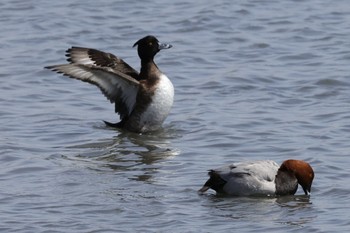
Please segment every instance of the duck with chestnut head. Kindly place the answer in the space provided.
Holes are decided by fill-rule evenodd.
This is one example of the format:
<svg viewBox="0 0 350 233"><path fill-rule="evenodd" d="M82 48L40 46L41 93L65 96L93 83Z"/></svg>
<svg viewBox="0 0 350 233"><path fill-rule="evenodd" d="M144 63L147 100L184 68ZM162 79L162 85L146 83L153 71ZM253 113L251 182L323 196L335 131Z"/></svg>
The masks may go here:
<svg viewBox="0 0 350 233"><path fill-rule="evenodd" d="M305 194L306 195L310 195L312 182L314 178L314 172L311 166L307 162L300 160L286 160L279 166L276 162L269 160L264 160L260 161L244 162L235 163L215 169L209 171L209 178L202 188L198 192L203 193L209 189L213 189L218 193L222 193L235 196L269 196L294 195L298 188L298 183L302 188Z"/></svg>

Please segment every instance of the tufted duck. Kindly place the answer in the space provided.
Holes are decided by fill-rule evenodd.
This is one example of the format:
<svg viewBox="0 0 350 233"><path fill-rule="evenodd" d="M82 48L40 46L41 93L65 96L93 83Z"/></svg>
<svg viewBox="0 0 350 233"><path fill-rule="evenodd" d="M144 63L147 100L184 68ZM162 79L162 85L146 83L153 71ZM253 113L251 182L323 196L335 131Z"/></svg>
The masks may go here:
<svg viewBox="0 0 350 233"><path fill-rule="evenodd" d="M173 103L174 93L174 89L172 84L165 74L160 71L154 61L155 55L162 49L167 49L172 47L171 45L159 43L158 39L153 36L146 36L135 43L133 47L137 46L139 56L141 60L141 69L139 73L121 59L110 53L107 53L94 49L78 47L73 47L67 50L68 64L48 66L46 68L76 79L93 84L100 88L102 92L111 103L115 103L115 112L120 115L120 122L116 123L105 122L108 126L125 129L130 131L142 133L159 129L169 113Z"/></svg>

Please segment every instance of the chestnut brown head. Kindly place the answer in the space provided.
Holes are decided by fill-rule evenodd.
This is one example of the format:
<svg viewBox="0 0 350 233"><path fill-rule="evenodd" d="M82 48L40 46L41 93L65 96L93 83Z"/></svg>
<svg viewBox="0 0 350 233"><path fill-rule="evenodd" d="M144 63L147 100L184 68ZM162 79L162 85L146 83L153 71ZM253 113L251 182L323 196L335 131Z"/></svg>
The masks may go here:
<svg viewBox="0 0 350 233"><path fill-rule="evenodd" d="M311 190L311 186L314 178L314 172L311 166L307 162L300 160L287 160L282 163L282 164L280 168L281 171L286 171L292 173L296 178L299 184L300 184L304 191L306 195L310 195Z"/></svg>

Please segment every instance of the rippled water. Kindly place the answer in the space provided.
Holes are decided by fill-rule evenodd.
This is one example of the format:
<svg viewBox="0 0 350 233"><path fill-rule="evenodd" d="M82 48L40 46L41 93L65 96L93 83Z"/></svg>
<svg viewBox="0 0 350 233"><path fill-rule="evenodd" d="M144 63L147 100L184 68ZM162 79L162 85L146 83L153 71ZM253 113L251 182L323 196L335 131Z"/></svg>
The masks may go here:
<svg viewBox="0 0 350 233"><path fill-rule="evenodd" d="M349 1L312 0L308 1L231 1L227 0L194 2L180 1L165 2L156 0L134 1L21 1L5 0L0 2L0 46L1 50L0 83L0 143L0 232L231 232L237 230L241 232L345 232L350 230L349 174L350 134L350 23ZM123 58L132 66L139 70L139 62L136 51L132 46L138 39L149 34L155 35L162 41L171 43L174 47L157 55L156 61L162 71L171 78L176 90L174 107L162 130L158 132L142 135L116 131L105 127L102 120L116 121L115 109L94 86L63 77L42 68L47 65L64 63L64 51L71 46L85 46L111 52ZM262 159L273 159L279 163L288 158L303 159L311 163L316 173L311 198L306 198L300 189L296 196L279 198L232 198L217 196L212 192L198 196L197 191L207 179L206 170L234 161Z"/></svg>

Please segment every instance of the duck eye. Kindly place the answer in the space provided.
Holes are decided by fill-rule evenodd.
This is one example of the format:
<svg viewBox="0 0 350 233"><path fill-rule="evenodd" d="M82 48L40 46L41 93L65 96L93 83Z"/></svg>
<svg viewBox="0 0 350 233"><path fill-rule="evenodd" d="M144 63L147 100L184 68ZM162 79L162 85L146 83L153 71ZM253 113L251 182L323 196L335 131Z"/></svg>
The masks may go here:
<svg viewBox="0 0 350 233"><path fill-rule="evenodd" d="M151 46L154 44L151 42L148 43L150 47Z"/></svg>

